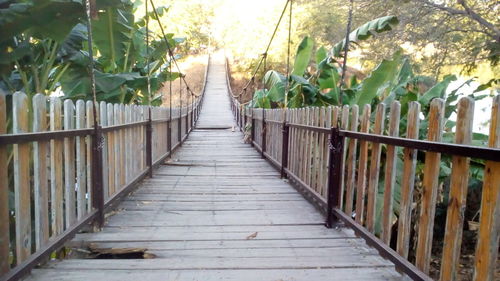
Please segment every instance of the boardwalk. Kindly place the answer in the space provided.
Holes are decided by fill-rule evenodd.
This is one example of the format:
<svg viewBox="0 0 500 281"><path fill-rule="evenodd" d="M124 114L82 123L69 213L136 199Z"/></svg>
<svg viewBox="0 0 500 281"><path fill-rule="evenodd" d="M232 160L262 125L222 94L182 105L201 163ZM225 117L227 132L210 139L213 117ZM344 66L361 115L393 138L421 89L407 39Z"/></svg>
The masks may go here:
<svg viewBox="0 0 500 281"><path fill-rule="evenodd" d="M224 67L220 62L214 61L210 69L206 97L197 127L182 146L165 165L156 170L153 178L145 180L138 189L121 203L116 212L108 217L102 232L78 234L70 244L75 248L96 250L133 248L145 250L147 259L90 259L76 258L50 263L42 268L34 269L28 280L255 280L400 280L405 279L394 270L394 265L380 257L376 251L368 247L362 239L355 237L352 231L346 228L328 229L323 226L324 220L322 215L285 181L280 179L279 174L250 145L242 143L242 134L231 130L233 123L226 90Z"/></svg>

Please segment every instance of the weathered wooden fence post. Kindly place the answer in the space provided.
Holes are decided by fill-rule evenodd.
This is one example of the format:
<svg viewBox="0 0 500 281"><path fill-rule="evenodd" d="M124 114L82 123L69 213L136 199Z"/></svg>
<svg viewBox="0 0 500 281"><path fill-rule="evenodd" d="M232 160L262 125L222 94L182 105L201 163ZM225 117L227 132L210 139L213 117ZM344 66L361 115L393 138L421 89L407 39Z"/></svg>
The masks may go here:
<svg viewBox="0 0 500 281"><path fill-rule="evenodd" d="M262 134L261 151L261 157L264 158L265 158L266 142L266 130L265 113L265 109L262 109Z"/></svg>
<svg viewBox="0 0 500 281"><path fill-rule="evenodd" d="M282 149L281 170L281 178L286 178L287 176L285 169L289 168L288 167L288 161L289 141L289 131L290 127L288 125L286 121L283 122L282 137Z"/></svg>
<svg viewBox="0 0 500 281"><path fill-rule="evenodd" d="M179 146L183 145L182 144L182 107L180 107L179 110L179 116L177 129L178 135L177 133L178 137Z"/></svg>
<svg viewBox="0 0 500 281"><path fill-rule="evenodd" d="M246 109L247 108L243 107L243 121L242 132L244 132L246 127L247 122L247 118Z"/></svg>
<svg viewBox="0 0 500 281"><path fill-rule="evenodd" d="M8 181L7 156L7 145L0 145L0 276L8 272L10 268L9 261L9 243L10 239L9 230L9 206L8 202L9 198ZM7 134L7 129L6 100L6 96L0 89L0 134Z"/></svg>
<svg viewBox="0 0 500 281"><path fill-rule="evenodd" d="M254 114L254 110L252 107L251 112L251 138L250 142L253 147L254 145L253 141L255 140L255 121Z"/></svg>
<svg viewBox="0 0 500 281"><path fill-rule="evenodd" d="M342 177L341 176L343 164L342 161L343 157L344 137L340 135L340 131L338 127L332 127L331 129L328 147L329 147L328 177L327 207L327 216L326 227L331 228L336 219L336 218L333 214L333 209L340 206L341 190Z"/></svg>
<svg viewBox="0 0 500 281"><path fill-rule="evenodd" d="M149 108L149 115L148 120L146 126L146 164L148 168L148 174L151 179L153 176L153 164L152 157L153 159L152 152L152 130L153 132L152 123L151 108Z"/></svg>
<svg viewBox="0 0 500 281"><path fill-rule="evenodd" d="M172 152L172 122L171 117L170 115L167 125L167 144L169 153L169 157L171 156Z"/></svg>
<svg viewBox="0 0 500 281"><path fill-rule="evenodd" d="M92 136L92 205L95 210L97 210L96 225L98 228L102 228L104 224L104 201L103 178L102 151L103 142L102 129L100 125L94 126L94 132Z"/></svg>
<svg viewBox="0 0 500 281"><path fill-rule="evenodd" d="M500 168L500 162L490 161L486 161L485 165L481 204L480 215L480 225L475 258L475 269L473 279L475 281L486 280L491 281L495 279L495 263L498 257L500 218L500 173L498 172ZM500 95L497 95L493 100L492 112L490 124L490 131L488 145L491 148L500 148Z"/></svg>

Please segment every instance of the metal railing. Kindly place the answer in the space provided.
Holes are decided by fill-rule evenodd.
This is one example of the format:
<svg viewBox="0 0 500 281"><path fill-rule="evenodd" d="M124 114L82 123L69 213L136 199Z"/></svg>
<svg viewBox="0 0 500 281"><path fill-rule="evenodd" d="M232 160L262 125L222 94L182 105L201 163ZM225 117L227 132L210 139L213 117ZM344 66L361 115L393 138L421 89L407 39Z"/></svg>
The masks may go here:
<svg viewBox="0 0 500 281"><path fill-rule="evenodd" d="M457 126L455 134L456 143L441 142L444 102L438 98L433 101L430 108L427 140L418 140L420 105L415 102L409 105L406 138L398 137L400 107L398 101L391 105L390 123L387 130L389 135L384 135L385 105L377 107L374 126L370 126L370 106L365 106L358 133L358 106L291 109L261 109L244 106L230 95L233 114L240 129L251 136L253 146L274 166L281 171L282 178L288 178L300 192L326 215L325 226L330 227L340 223L351 228L370 245L377 249L382 256L392 261L399 270L415 280L433 280L428 276L431 259L434 219L437 202L437 193L440 185L438 177L442 155L452 157L450 180L449 202L447 206L447 222L440 268L440 280L454 280L458 271L469 169L469 158L484 163L483 191L479 213L479 229L477 233L473 280L493 280L497 255L500 200L500 165L500 96L494 97L490 127L489 147L470 146L472 131L472 118L474 102L469 98L463 98L458 103ZM403 149L402 160L404 165L402 173L401 194L397 233L392 240L397 240L397 246L391 249L390 244L393 225L392 216L398 149ZM382 230L376 233L374 210L378 199L386 217L379 218ZM425 160L418 160L424 168L421 179L415 179L417 155L420 150ZM416 248L410 249L410 226L416 223L418 227L415 239ZM413 208L417 182L422 183L417 209ZM383 190L384 198L377 199L378 190ZM415 257L413 263L408 260L410 250ZM379 174L387 180L382 185L379 180ZM419 212L418 219L412 218L412 212ZM381 153L386 161L381 163ZM347 130L349 121L353 122ZM385 172L380 168L385 165Z"/></svg>
<svg viewBox="0 0 500 281"><path fill-rule="evenodd" d="M204 96L209 62L208 60L202 92L187 107L171 109L175 112L169 120L169 108L100 103L99 117L100 125L91 129L93 117L90 102L77 101L76 105L70 100L64 101L64 114L61 109L62 101L58 98L48 98L40 93L29 103L25 93L12 94L13 133L6 135L6 128L0 130L0 168L6 175L0 179L0 266L0 280L17 280L27 274L35 266L48 260L51 254L59 249L78 232L89 225L98 230L104 225L104 214L114 208L119 201L133 190L142 179L153 176L153 170L164 162L185 140L197 123ZM10 222L8 195L9 189L15 196L14 221ZM0 95L0 119L7 120L5 95ZM12 226L16 230L13 238L9 236L9 230ZM13 161L8 162L7 151L12 151ZM28 122L33 124L33 132L29 127ZM45 107L50 100L50 110ZM36 217L31 217L31 208ZM33 231L35 240L30 237ZM35 230L31 227L33 219ZM13 265L9 256L14 258ZM50 131L45 131L50 124ZM13 183L14 189L8 188Z"/></svg>

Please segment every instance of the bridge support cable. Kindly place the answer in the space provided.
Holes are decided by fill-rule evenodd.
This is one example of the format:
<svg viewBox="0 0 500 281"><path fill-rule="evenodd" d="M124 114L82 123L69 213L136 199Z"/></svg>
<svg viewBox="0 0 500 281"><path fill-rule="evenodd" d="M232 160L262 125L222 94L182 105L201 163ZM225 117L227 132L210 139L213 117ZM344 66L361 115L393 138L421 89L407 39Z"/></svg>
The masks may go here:
<svg viewBox="0 0 500 281"><path fill-rule="evenodd" d="M350 0L350 5L348 15L348 20L346 30L346 32L344 50L344 61L342 67L342 72L340 88L339 95L339 105L342 106L343 104L342 90L345 86L345 80L347 68L347 64L348 54L350 42L350 36L352 21L353 16L354 0Z"/></svg>
<svg viewBox="0 0 500 281"><path fill-rule="evenodd" d="M289 3L290 5L292 0L287 0L284 6L277 23L275 26L274 30L265 50L258 62L256 67L252 73L251 79L247 82L241 91L237 95L233 95L233 98L237 98L238 99L245 93L247 89L255 78L259 70L262 65L267 63L267 60L268 52L272 43L274 39L281 22L287 10ZM252 93L252 101L253 99L253 94L255 93ZM266 68L265 66L264 69Z"/></svg>
<svg viewBox="0 0 500 281"><path fill-rule="evenodd" d="M171 59L174 63L180 75L179 77L185 85L187 89L187 91L193 95L197 96L199 95L194 94L190 88L189 85L185 79L185 76L181 75L181 71L177 61L173 53L172 47L169 42L163 27L159 18L159 16L155 6L153 0L150 0L151 5L157 22L160 28L161 33L167 47L168 53Z"/></svg>
<svg viewBox="0 0 500 281"><path fill-rule="evenodd" d="M146 0L145 7L146 34L146 53L147 77L148 111L148 123L146 127L146 160L148 168L148 174L151 179L153 176L153 171L152 150L152 124L151 101L152 97L151 90L150 65L149 61L150 59L150 52L149 47L150 43L149 32L149 26L148 7L148 3Z"/></svg>
<svg viewBox="0 0 500 281"><path fill-rule="evenodd" d="M93 98L92 103L94 133L92 137L92 186L91 195L92 207L97 211L97 215L94 226L100 229L104 224L104 205L103 182L102 152L104 140L102 134L102 129L99 124L99 117L97 113L97 99L96 94L95 71L93 53L92 18L92 10L96 8L90 5L92 5L90 0L85 1L88 38L87 43L88 41L89 74L92 97Z"/></svg>
<svg viewBox="0 0 500 281"><path fill-rule="evenodd" d="M169 58L170 56L169 67L170 74L169 81L169 119L172 120L172 62L178 70L180 80L179 81L180 86L179 93L179 100L180 104L179 109L179 121L178 125L179 130L178 139L180 145L182 142L182 137L180 132L182 127L182 121L181 123L182 115L182 84L184 83L187 91L190 96L198 98L199 96L194 93L189 86L185 78L185 75L182 75L182 73L178 63L173 53L172 47L169 42L162 24L155 6L153 0L150 0L151 6L157 22L160 28L161 34L165 43L167 47ZM168 144L170 149L172 147L171 134L171 130L172 123L170 120L168 127L168 131L169 139ZM187 131L187 125L186 128Z"/></svg>
<svg viewBox="0 0 500 281"><path fill-rule="evenodd" d="M290 56L291 40L292 20L292 14L293 4L292 0L290 0L289 16L288 31L287 53L286 74L285 88L284 99L284 108L285 110L283 115L283 119L285 122L286 118L286 111L288 99L288 94L290 82Z"/></svg>

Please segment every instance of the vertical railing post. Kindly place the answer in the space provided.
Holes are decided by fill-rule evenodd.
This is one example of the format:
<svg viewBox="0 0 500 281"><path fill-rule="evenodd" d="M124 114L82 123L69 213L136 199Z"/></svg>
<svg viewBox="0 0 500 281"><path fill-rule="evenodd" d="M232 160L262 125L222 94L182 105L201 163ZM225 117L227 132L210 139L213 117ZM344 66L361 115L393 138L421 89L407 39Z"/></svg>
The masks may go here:
<svg viewBox="0 0 500 281"><path fill-rule="evenodd" d="M236 118L237 126L241 128L241 124L239 123L241 123L240 118L241 117L240 112L240 105L238 104L236 108Z"/></svg>
<svg viewBox="0 0 500 281"><path fill-rule="evenodd" d="M180 115L179 113L178 126L178 138L179 146L183 145L182 144L182 107L180 107L179 109Z"/></svg>
<svg viewBox="0 0 500 281"><path fill-rule="evenodd" d="M333 210L339 206L340 206L341 178L342 169L343 165L342 160L344 141L344 137L340 135L340 131L339 128L333 128L332 126L328 145L329 149L328 177L327 208L327 216L326 227L330 229L337 219L333 214Z"/></svg>
<svg viewBox="0 0 500 281"><path fill-rule="evenodd" d="M103 178L103 157L102 153L103 143L102 128L98 125L94 127L94 132L92 136L92 202L92 206L97 212L97 217L94 225L98 228L102 228L104 224L104 201Z"/></svg>
<svg viewBox="0 0 500 281"><path fill-rule="evenodd" d="M191 116L191 125L190 130L192 130L192 129L195 125L195 107L194 105L190 114Z"/></svg>
<svg viewBox="0 0 500 281"><path fill-rule="evenodd" d="M244 124L244 105L241 105L240 103L240 131L243 132Z"/></svg>
<svg viewBox="0 0 500 281"><path fill-rule="evenodd" d="M289 140L289 127L285 120L283 124L282 137L282 149L281 170L281 177L282 179L287 177L286 171L284 170L288 168L288 160Z"/></svg>
<svg viewBox="0 0 500 281"><path fill-rule="evenodd" d="M265 109L262 109L262 131L261 154L262 158L265 158L265 153L264 155L266 148L266 130L265 113Z"/></svg>
<svg viewBox="0 0 500 281"><path fill-rule="evenodd" d="M150 116L147 121L146 128L146 164L148 168L148 174L151 179L153 176L153 162L152 157L153 159L152 152L152 120Z"/></svg>
<svg viewBox="0 0 500 281"><path fill-rule="evenodd" d="M185 133L186 134L188 134L189 130L189 115L190 115L189 111L189 107L187 107L186 117L185 128L186 126Z"/></svg>
<svg viewBox="0 0 500 281"><path fill-rule="evenodd" d="M252 107L251 112L251 145L254 146L255 134L255 122L256 124L255 120L254 115L254 110Z"/></svg>
<svg viewBox="0 0 500 281"><path fill-rule="evenodd" d="M172 139L171 126L171 122L170 118L167 123L167 142L169 157L171 156L172 152Z"/></svg>
<svg viewBox="0 0 500 281"><path fill-rule="evenodd" d="M246 111L245 107L243 107L243 129L242 131L244 132L247 122L247 118Z"/></svg>

